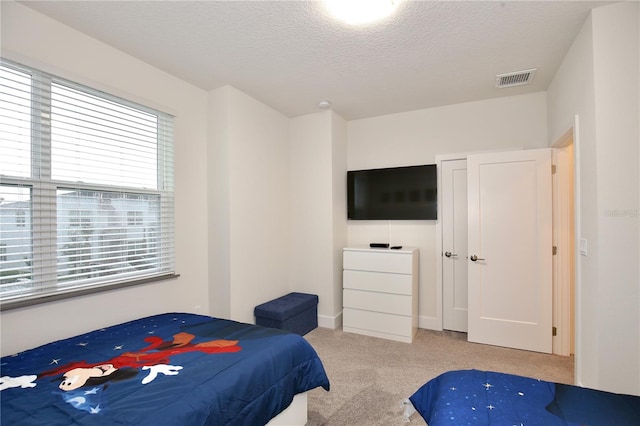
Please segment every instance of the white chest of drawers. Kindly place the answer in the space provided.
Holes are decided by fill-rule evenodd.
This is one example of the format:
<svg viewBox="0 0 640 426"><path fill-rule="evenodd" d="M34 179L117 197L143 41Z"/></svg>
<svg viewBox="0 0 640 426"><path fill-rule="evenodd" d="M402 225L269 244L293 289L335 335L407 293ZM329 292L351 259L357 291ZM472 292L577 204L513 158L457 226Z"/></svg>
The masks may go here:
<svg viewBox="0 0 640 426"><path fill-rule="evenodd" d="M343 248L343 331L411 343L417 330L418 320L418 249L409 248L398 250L363 248Z"/></svg>

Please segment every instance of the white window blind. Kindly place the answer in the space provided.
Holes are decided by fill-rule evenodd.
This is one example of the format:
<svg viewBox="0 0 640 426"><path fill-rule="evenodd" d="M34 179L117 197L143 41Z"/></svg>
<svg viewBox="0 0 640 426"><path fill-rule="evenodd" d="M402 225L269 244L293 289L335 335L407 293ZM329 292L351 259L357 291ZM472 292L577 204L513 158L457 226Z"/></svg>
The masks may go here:
<svg viewBox="0 0 640 426"><path fill-rule="evenodd" d="M173 118L169 115L3 59L0 63L0 248L0 301L3 309L37 301L141 282L174 275Z"/></svg>

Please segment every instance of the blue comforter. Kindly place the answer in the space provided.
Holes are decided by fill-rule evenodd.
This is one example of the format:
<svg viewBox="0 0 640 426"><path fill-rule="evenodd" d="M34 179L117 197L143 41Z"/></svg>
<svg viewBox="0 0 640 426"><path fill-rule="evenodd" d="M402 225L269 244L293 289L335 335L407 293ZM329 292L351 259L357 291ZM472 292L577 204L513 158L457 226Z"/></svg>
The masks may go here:
<svg viewBox="0 0 640 426"><path fill-rule="evenodd" d="M640 397L636 396L617 394L550 382L509 374L473 370L450 371L431 380L424 385L409 398L414 407L422 416L429 426L461 426L466 425L523 426L640 426Z"/></svg>
<svg viewBox="0 0 640 426"><path fill-rule="evenodd" d="M288 332L199 315L172 313L140 319L49 344L11 356L3 357L0 362L1 425L263 425L287 407L295 395L320 386L329 391L329 382L322 364L315 351L304 338Z"/></svg>

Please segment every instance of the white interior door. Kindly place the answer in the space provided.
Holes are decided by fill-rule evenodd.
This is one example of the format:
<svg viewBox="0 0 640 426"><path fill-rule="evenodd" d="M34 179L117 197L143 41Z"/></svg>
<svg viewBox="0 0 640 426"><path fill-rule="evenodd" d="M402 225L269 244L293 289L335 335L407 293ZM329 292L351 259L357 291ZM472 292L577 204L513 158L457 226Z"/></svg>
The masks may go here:
<svg viewBox="0 0 640 426"><path fill-rule="evenodd" d="M551 149L541 149L472 155L467 158L468 176L468 239L469 255L468 266L469 304L468 341L549 353L552 351L552 210Z"/></svg>
<svg viewBox="0 0 640 426"><path fill-rule="evenodd" d="M442 192L442 269L443 291L443 329L462 332L467 332L467 310L468 304L467 281L467 173L466 160L443 161L441 166Z"/></svg>

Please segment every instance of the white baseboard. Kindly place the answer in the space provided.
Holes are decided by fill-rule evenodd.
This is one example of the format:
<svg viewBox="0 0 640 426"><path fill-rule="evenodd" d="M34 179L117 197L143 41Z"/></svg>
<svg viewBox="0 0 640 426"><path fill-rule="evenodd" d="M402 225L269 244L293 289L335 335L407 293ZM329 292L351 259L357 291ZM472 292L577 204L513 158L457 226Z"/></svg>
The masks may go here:
<svg viewBox="0 0 640 426"><path fill-rule="evenodd" d="M334 316L318 315L318 326L320 327L332 329L342 329L342 311L340 313ZM420 328L434 330L439 331L443 331L440 322L435 317L419 316L418 321L418 327Z"/></svg>
<svg viewBox="0 0 640 426"><path fill-rule="evenodd" d="M442 331L442 327L440 323L440 321L438 321L436 317L419 316L419 322L418 324L419 328L427 329L431 330Z"/></svg>
<svg viewBox="0 0 640 426"><path fill-rule="evenodd" d="M342 312L341 312L334 316L318 315L318 326L320 327L332 329L342 329Z"/></svg>

